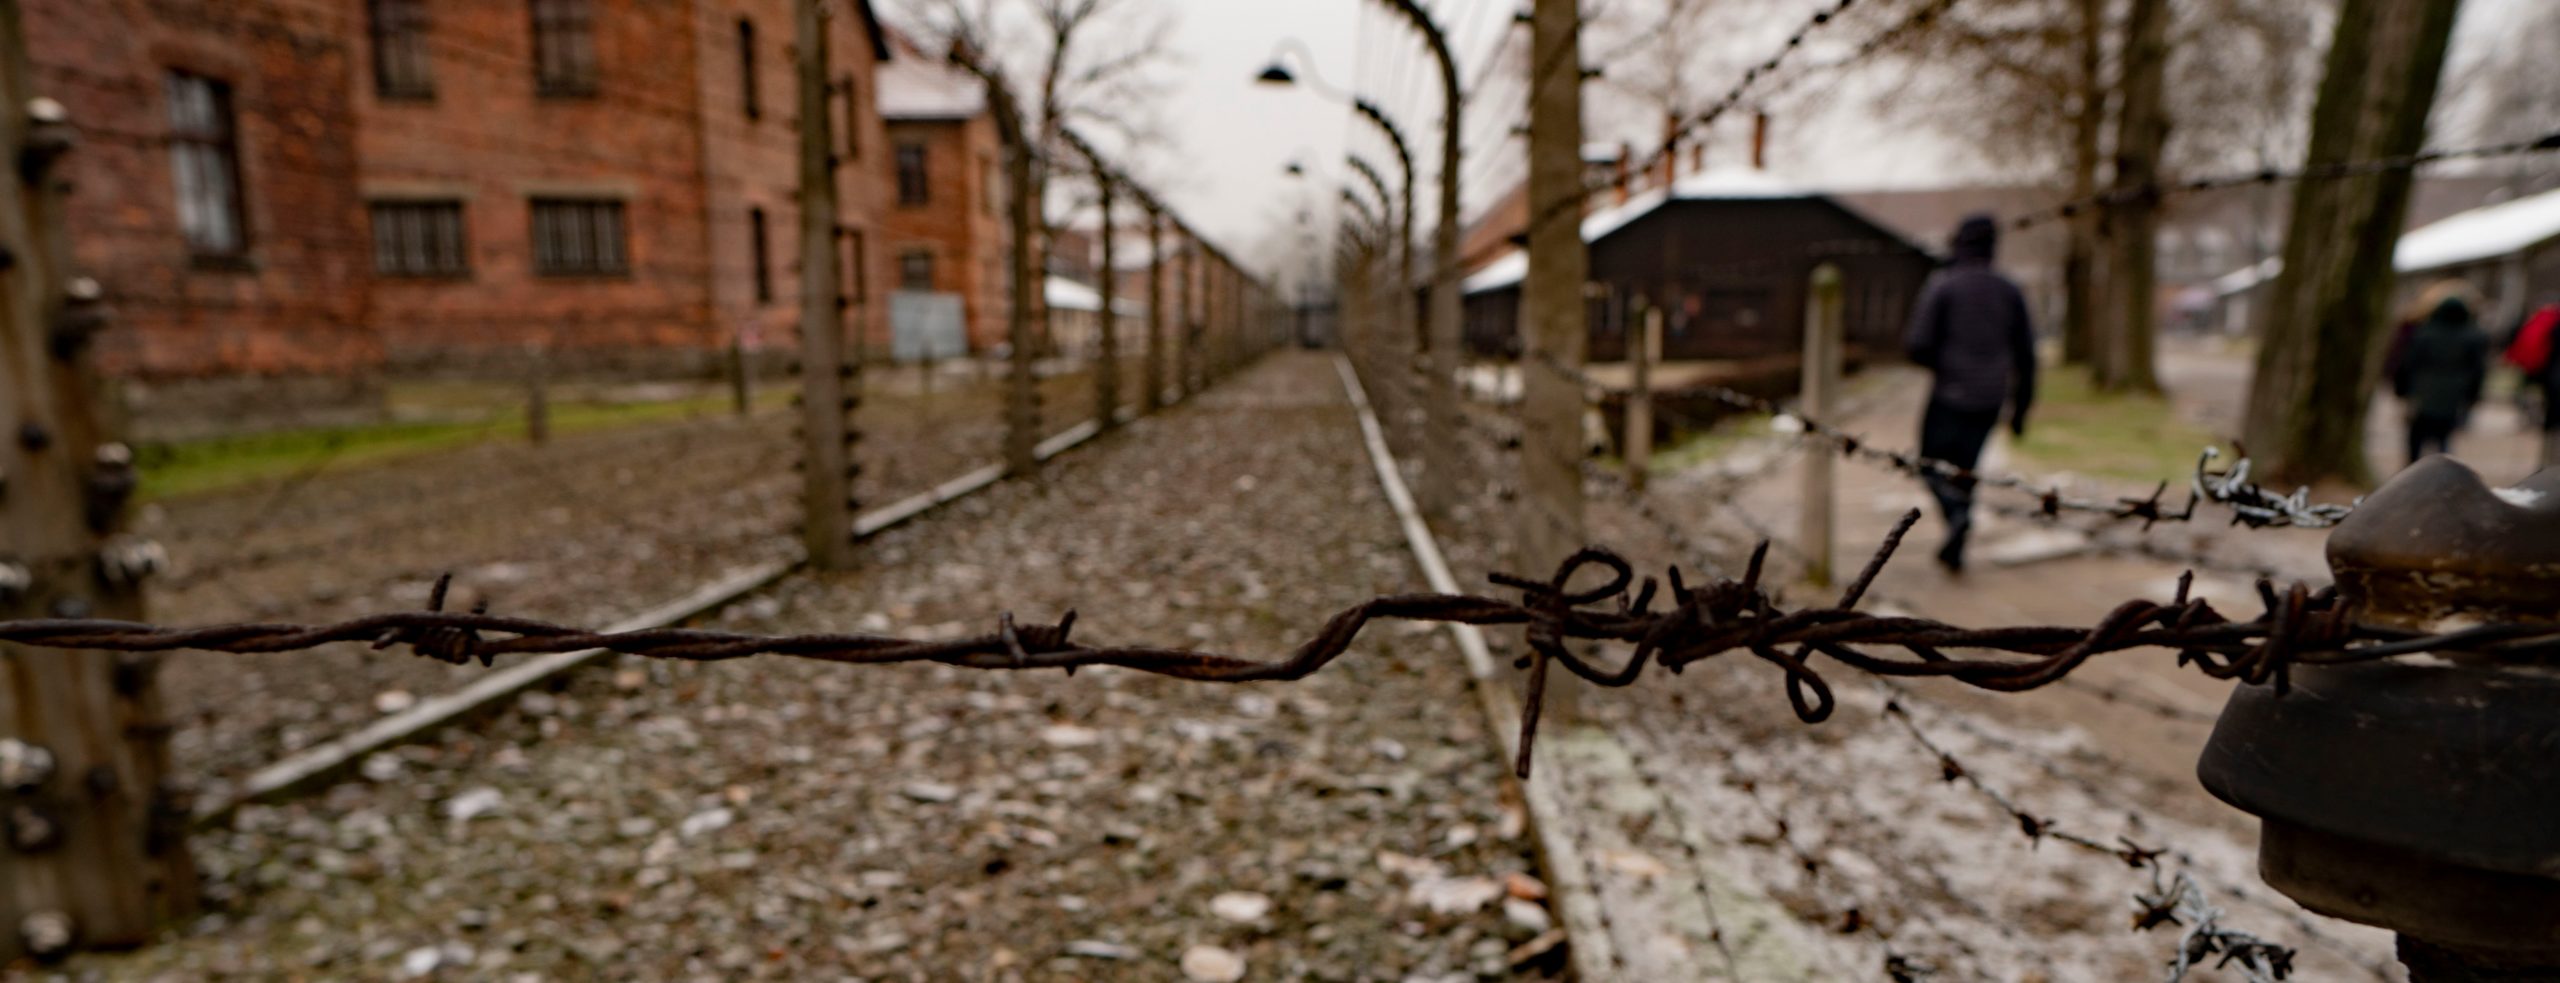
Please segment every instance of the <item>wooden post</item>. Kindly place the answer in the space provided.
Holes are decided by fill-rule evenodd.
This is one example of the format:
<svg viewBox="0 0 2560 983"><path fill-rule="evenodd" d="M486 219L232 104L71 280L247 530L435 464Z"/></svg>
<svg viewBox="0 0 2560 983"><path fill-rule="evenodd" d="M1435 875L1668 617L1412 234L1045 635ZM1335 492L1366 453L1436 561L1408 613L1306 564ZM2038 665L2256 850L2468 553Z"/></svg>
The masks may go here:
<svg viewBox="0 0 2560 983"><path fill-rule="evenodd" d="M800 144L801 298L799 329L803 423L803 537L808 563L821 570L845 570L854 565L850 398L847 385L853 368L846 360L837 291L836 201L827 76L827 14L823 0L796 0Z"/></svg>
<svg viewBox="0 0 2560 983"><path fill-rule="evenodd" d="M742 337L733 336L728 352L727 365L729 387L735 413L740 416L750 415L752 408L752 388L747 357Z"/></svg>
<svg viewBox="0 0 2560 983"><path fill-rule="evenodd" d="M1653 447L1654 424L1650 371L1660 356L1663 314L1660 309L1646 304L1640 313L1635 331L1627 343L1632 383L1627 399L1625 419L1624 457L1628 483L1637 491L1642 492L1647 484Z"/></svg>
<svg viewBox="0 0 2560 983"><path fill-rule="evenodd" d="M95 284L70 290L61 201L67 188L54 163L69 148L70 128L58 104L35 98L17 0L0 0L0 158L13 162L0 211L0 369L0 619L63 617L144 620L139 578L157 568L157 549L124 533L125 500L134 487L132 454L110 431L109 392L89 356L91 331L98 327ZM8 837L0 843L0 963L58 958L74 948L134 946L195 907L195 877L184 839L189 808L169 775L167 723L156 690L157 655L27 649L0 644L0 806L7 810Z"/></svg>
<svg viewBox="0 0 2560 983"><path fill-rule="evenodd" d="M1151 414L1161 408L1163 400L1163 376L1165 368L1166 301L1165 277L1167 265L1164 258L1164 215L1150 199L1147 207L1148 223L1149 263L1147 274L1148 290L1146 335L1141 374L1140 411Z"/></svg>
<svg viewBox="0 0 2560 983"><path fill-rule="evenodd" d="M534 345L527 348L527 372L526 431L529 442L537 447L547 444L550 434L550 419L548 393L549 362L546 351L542 346Z"/></svg>
<svg viewBox="0 0 2560 983"><path fill-rule="evenodd" d="M1119 369L1120 359L1117 337L1115 227L1114 222L1115 182L1097 159L1092 161L1099 190L1100 222L1100 270L1098 288L1100 303L1098 335L1099 361L1095 368L1096 402L1096 425L1106 430L1116 426L1120 399Z"/></svg>
<svg viewBox="0 0 2560 983"><path fill-rule="evenodd" d="M1201 284L1199 254L1202 243L1186 227L1179 229L1184 241L1181 276L1180 319L1176 340L1175 363L1176 400L1186 400L1195 388L1194 376L1199 325L1196 302Z"/></svg>
<svg viewBox="0 0 2560 983"><path fill-rule="evenodd" d="M1829 421L1836 406L1842 368L1843 320L1841 271L1834 265L1823 264L1812 272L1807 299L1799 409L1804 418ZM1808 558L1805 579L1814 586L1829 586L1833 581L1835 495L1833 450L1828 440L1815 435L1807 435L1813 445L1804 458L1800 544Z"/></svg>

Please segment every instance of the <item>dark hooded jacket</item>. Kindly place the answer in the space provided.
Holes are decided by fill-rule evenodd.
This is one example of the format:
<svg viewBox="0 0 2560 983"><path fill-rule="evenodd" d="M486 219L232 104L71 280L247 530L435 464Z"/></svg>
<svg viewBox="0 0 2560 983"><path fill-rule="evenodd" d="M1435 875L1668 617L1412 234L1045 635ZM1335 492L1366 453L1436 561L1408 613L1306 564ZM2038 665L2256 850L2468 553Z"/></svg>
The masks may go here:
<svg viewBox="0 0 2560 983"><path fill-rule="evenodd" d="M2014 426L2021 428L2035 391L2036 357L2031 323L2021 290L1991 267L1999 233L1990 218L1976 215L1963 221L1952 242L1953 261L1928 282L1906 333L1905 348L1910 361L1933 370L1932 402L1975 412L1993 412L2010 403Z"/></svg>
<svg viewBox="0 0 2560 983"><path fill-rule="evenodd" d="M2468 305L2461 298L2448 297L2412 329L2393 362L2392 381L2395 394L2407 402L2412 416L2431 419L2461 421L2480 399L2487 375L2491 348L2490 338L2474 319Z"/></svg>

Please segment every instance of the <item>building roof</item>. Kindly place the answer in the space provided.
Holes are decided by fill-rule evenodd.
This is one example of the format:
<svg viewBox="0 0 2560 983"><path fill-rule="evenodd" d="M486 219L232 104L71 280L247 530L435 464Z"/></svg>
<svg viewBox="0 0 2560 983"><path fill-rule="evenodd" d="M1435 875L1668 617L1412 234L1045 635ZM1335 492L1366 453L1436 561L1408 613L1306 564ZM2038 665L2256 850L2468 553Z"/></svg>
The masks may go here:
<svg viewBox="0 0 2560 983"><path fill-rule="evenodd" d="M988 110L984 86L964 71L934 58L912 57L886 62L877 68L875 84L877 105L884 121L956 121L974 118Z"/></svg>
<svg viewBox="0 0 2560 983"><path fill-rule="evenodd" d="M1585 244L1596 242L1674 201L1714 201L1827 199L1827 195L1783 182L1764 171L1747 169L1719 169L1695 173L1677 180L1667 188L1657 188L1631 196L1627 201L1593 212L1582 219L1581 234ZM1528 270L1527 252L1514 248L1462 281L1462 294L1474 294L1503 289L1520 284Z"/></svg>
<svg viewBox="0 0 2560 983"><path fill-rule="evenodd" d="M1097 312L1102 308L1098 290L1092 286L1064 277L1052 275L1046 278L1044 292L1046 307L1059 310ZM1128 298L1115 298L1113 306L1119 315L1128 316L1143 314L1147 308Z"/></svg>
<svg viewBox="0 0 2560 983"><path fill-rule="evenodd" d="M2397 243L2394 266L2401 273L2420 272L2505 256L2560 237L2560 189L2462 212L2404 234Z"/></svg>

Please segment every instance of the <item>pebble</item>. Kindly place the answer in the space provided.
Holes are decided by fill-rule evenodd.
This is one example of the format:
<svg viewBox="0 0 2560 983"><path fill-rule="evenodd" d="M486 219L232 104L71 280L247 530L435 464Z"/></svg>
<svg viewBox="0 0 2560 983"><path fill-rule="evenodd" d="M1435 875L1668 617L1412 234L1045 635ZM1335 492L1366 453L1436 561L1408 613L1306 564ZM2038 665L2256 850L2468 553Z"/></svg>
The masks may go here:
<svg viewBox="0 0 2560 983"><path fill-rule="evenodd" d="M1185 951L1180 959L1179 965L1186 978L1197 983L1234 983L1243 979L1246 971L1246 962L1242 956L1230 950L1211 945L1196 945Z"/></svg>
<svg viewBox="0 0 2560 983"><path fill-rule="evenodd" d="M1071 941L1063 948L1066 955L1083 958L1118 960L1136 959L1141 955L1137 950L1128 946L1105 941L1088 939Z"/></svg>
<svg viewBox="0 0 2560 983"><path fill-rule="evenodd" d="M466 822L500 808L503 803L503 794L495 788L480 786L467 790L452 797L445 802L444 812L447 818L457 823Z"/></svg>
<svg viewBox="0 0 2560 983"><path fill-rule="evenodd" d="M1267 895L1251 892L1226 892L1218 895L1212 899L1210 909L1214 915L1227 921L1242 923L1260 922L1272 909L1272 901Z"/></svg>
<svg viewBox="0 0 2560 983"><path fill-rule="evenodd" d="M682 838L691 839L726 828L734 822L737 816L734 810L725 807L706 810L687 817L679 826L678 833Z"/></svg>
<svg viewBox="0 0 2560 983"><path fill-rule="evenodd" d="M1532 934L1541 934L1551 928L1551 919L1543 907L1533 902L1516 898L1507 898L1501 906L1507 923Z"/></svg>
<svg viewBox="0 0 2560 983"><path fill-rule="evenodd" d="M392 714L401 712L415 705L416 697L407 691L395 689L378 693L372 702L377 712L384 714Z"/></svg>
<svg viewBox="0 0 2560 983"><path fill-rule="evenodd" d="M1528 874L1520 872L1513 872L1505 875L1504 881L1507 893L1512 898L1530 901L1542 901L1548 896L1548 888L1541 880Z"/></svg>
<svg viewBox="0 0 2560 983"><path fill-rule="evenodd" d="M946 803L956 800L961 792L957 786L945 783L933 782L913 782L902 787L900 793L911 800L926 803Z"/></svg>

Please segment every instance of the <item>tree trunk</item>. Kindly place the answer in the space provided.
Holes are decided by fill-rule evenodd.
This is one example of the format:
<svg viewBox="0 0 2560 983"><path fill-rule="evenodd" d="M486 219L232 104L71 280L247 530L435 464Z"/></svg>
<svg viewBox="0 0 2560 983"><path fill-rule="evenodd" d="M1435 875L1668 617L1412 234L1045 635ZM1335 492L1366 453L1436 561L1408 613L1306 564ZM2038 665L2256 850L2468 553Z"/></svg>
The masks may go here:
<svg viewBox="0 0 2560 983"><path fill-rule="evenodd" d="M2170 124L2165 103L2165 69L2170 0L2133 0L2128 13L2115 157L2114 196L2106 211L2111 256L2107 271L2109 324L2093 368L2097 386L2109 390L2153 391L2159 389L2154 362L2156 267L2155 237L2158 225L2160 164Z"/></svg>
<svg viewBox="0 0 2560 983"><path fill-rule="evenodd" d="M2249 450L2263 474L2278 481L2305 484L2331 478L2362 482L2369 479L2363 437L2393 280L2392 257L2405 217L2413 175L2405 168L2377 174L2300 181L2295 189L2282 270L2265 304L2245 433ZM2459 0L2344 0L2314 110L2306 167L2414 153L2423 145Z"/></svg>
<svg viewBox="0 0 2560 983"><path fill-rule="evenodd" d="M2080 105L2073 119L2073 147L2070 201L2086 202L2095 191L2100 158L2100 136L2106 109L2106 92L2103 75L2104 0L2079 0L2078 72L2074 80ZM2063 362L2086 365L2091 360L2096 334L2095 288L2097 233L2093 219L2085 210L2069 218L2063 267L2064 321L2061 327Z"/></svg>

